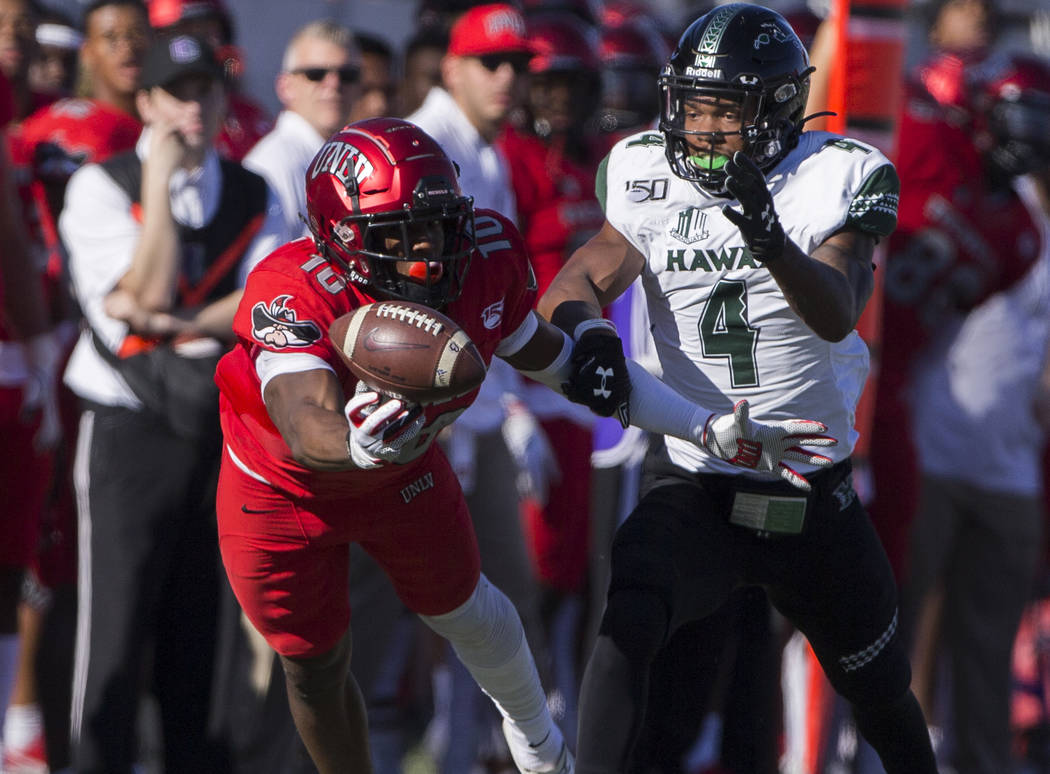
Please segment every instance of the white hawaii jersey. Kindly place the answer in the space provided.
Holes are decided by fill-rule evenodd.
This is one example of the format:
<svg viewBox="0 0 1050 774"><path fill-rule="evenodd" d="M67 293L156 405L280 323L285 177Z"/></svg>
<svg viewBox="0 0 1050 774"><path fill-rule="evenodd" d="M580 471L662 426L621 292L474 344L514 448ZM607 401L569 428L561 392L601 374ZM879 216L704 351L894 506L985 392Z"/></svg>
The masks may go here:
<svg viewBox="0 0 1050 774"><path fill-rule="evenodd" d="M599 172L597 188L604 197L607 220L648 258L642 277L664 380L683 395L712 411L728 412L737 400L748 399L755 420L818 419L840 443L826 451L837 461L847 458L855 444L854 413L868 370L868 348L855 330L841 342L828 342L815 335L791 309L769 271L750 254L739 231L720 211L727 202L739 210L739 203L709 194L674 175L664 155L663 136L647 131L624 139L613 148ZM872 146L825 132L804 132L798 144L766 177L787 236L808 254L842 226L860 229L881 238L893 232L900 184L889 160ZM672 461L688 470L737 474L742 471L677 438L666 439ZM800 473L814 469L799 463Z"/></svg>

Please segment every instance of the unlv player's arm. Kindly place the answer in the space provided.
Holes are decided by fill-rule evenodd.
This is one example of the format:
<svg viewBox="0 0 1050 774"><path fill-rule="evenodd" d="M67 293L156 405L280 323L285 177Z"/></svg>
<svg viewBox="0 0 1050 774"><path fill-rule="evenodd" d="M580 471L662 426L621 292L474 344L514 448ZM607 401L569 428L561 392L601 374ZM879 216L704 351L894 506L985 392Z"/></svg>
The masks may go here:
<svg viewBox="0 0 1050 774"><path fill-rule="evenodd" d="M296 462L310 469L330 471L351 469L355 467L349 458L346 441L348 426L343 410L344 400L342 389L331 369L317 369L277 375L267 383L264 393L264 400L269 415L289 447Z"/></svg>
<svg viewBox="0 0 1050 774"><path fill-rule="evenodd" d="M565 337L561 331L545 320L536 316L537 327L535 332L521 348L512 354L502 358L516 369L524 372L541 371L551 366L562 351L564 345Z"/></svg>

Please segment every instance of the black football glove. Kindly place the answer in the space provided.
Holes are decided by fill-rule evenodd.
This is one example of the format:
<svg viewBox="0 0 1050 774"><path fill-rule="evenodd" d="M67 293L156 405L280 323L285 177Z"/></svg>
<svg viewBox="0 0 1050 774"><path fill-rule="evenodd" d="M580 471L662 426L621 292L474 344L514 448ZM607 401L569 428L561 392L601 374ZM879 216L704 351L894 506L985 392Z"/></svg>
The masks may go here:
<svg viewBox="0 0 1050 774"><path fill-rule="evenodd" d="M741 151L737 151L723 167L726 174L725 188L741 203L741 213L728 206L722 208L723 213L740 231L752 255L758 260L764 262L776 260L783 253L786 242L786 235L779 221L764 175L751 158Z"/></svg>
<svg viewBox="0 0 1050 774"><path fill-rule="evenodd" d="M631 387L621 340L618 336L596 331L587 331L574 345L571 360L573 371L569 381L562 384L562 390L571 401L585 405L600 416L616 416L625 429L630 424L629 399Z"/></svg>

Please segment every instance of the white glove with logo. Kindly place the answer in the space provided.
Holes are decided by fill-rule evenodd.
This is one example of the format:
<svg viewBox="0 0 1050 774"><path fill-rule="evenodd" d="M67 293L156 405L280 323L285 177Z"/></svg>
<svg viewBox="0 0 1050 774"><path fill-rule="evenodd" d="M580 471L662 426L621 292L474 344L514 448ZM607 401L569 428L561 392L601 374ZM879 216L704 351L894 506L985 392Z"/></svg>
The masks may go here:
<svg viewBox="0 0 1050 774"><path fill-rule="evenodd" d="M381 395L359 381L354 397L345 404L344 411L350 427L347 437L347 450L352 461L359 469L377 468L387 462L398 463L405 448L420 432L425 422L422 406Z"/></svg>
<svg viewBox="0 0 1050 774"><path fill-rule="evenodd" d="M760 471L779 472L780 476L799 489L810 492L811 486L805 478L786 464L785 460L826 467L832 465L832 460L826 456L801 448L801 445L827 447L836 445L838 440L824 434L828 427L818 421L798 419L760 423L750 420L748 401L742 400L736 403L731 414L709 415L701 434L701 445L718 458L738 466Z"/></svg>
<svg viewBox="0 0 1050 774"><path fill-rule="evenodd" d="M505 395L502 401L507 414L502 426L502 435L507 446L518 467L517 486L521 498L531 498L542 506L547 504L550 486L561 481L561 472L555 454L545 433L535 417L520 400Z"/></svg>

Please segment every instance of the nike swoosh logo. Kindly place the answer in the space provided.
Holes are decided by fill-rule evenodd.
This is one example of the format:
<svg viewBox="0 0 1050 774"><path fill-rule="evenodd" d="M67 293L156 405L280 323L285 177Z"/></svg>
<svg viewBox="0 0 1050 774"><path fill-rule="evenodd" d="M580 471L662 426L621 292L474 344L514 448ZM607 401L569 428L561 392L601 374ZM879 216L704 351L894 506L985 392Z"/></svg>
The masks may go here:
<svg viewBox="0 0 1050 774"><path fill-rule="evenodd" d="M429 345L409 342L394 338L383 338L378 327L370 330L366 335L363 341L364 348L369 351L400 350L427 349Z"/></svg>

